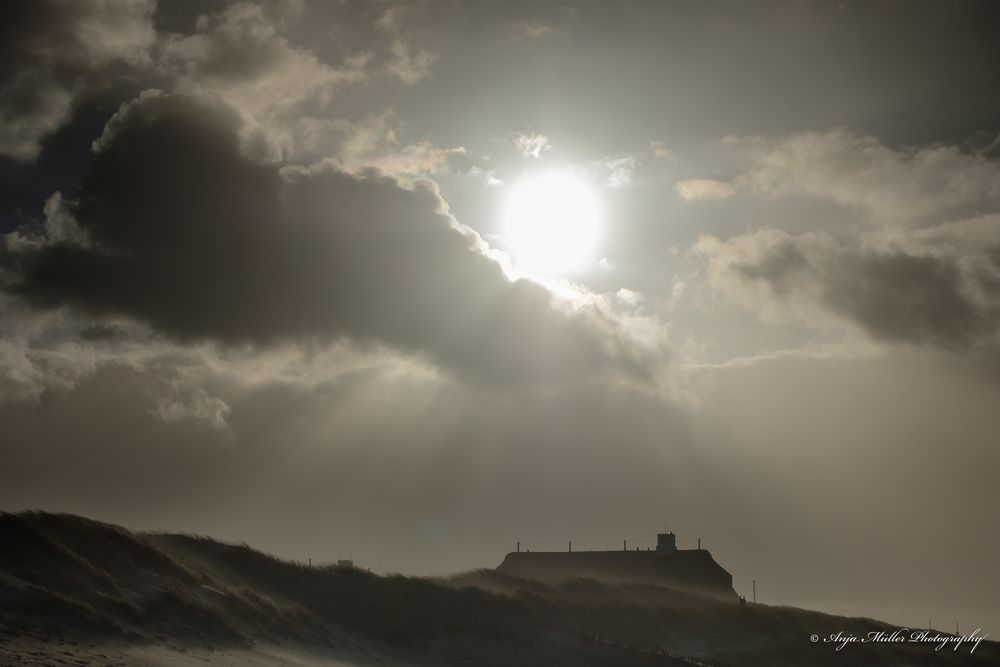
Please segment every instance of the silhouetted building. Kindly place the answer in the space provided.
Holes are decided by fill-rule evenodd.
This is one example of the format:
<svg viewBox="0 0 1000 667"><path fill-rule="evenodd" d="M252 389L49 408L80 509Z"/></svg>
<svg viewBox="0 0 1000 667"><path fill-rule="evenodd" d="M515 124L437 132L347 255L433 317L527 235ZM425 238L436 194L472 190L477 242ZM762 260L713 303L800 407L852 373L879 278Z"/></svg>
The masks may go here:
<svg viewBox="0 0 1000 667"><path fill-rule="evenodd" d="M497 571L516 577L553 583L578 578L586 578L615 583L647 583L734 600L739 599L732 587L732 575L713 560L709 551L704 549L678 550L674 532L658 534L656 550L627 550L624 544L621 550L540 552L520 551L507 554Z"/></svg>

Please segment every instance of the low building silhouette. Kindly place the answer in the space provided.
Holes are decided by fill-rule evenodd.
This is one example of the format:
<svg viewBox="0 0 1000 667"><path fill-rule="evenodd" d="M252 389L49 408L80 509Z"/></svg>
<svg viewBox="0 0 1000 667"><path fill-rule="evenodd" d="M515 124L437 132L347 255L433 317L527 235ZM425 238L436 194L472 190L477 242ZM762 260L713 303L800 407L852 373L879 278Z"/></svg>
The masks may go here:
<svg viewBox="0 0 1000 667"><path fill-rule="evenodd" d="M656 550L628 550L624 542L621 550L542 552L538 551L520 551L508 553L496 571L516 577L552 583L578 578L586 578L615 583L647 583L734 600L739 599L732 586L732 575L715 561L707 549L677 550L674 532L657 534Z"/></svg>

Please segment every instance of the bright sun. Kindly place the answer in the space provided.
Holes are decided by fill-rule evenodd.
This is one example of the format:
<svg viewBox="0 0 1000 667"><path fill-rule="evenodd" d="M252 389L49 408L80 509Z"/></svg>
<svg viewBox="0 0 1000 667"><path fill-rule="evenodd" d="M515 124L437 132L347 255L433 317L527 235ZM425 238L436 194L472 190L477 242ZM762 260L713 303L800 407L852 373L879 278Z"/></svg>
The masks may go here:
<svg viewBox="0 0 1000 667"><path fill-rule="evenodd" d="M551 275L567 272L577 268L589 257L595 246L599 231L597 202L588 187L581 181L568 174L554 172L533 177L516 184L508 199L504 217L504 240L518 264L529 270Z"/></svg>

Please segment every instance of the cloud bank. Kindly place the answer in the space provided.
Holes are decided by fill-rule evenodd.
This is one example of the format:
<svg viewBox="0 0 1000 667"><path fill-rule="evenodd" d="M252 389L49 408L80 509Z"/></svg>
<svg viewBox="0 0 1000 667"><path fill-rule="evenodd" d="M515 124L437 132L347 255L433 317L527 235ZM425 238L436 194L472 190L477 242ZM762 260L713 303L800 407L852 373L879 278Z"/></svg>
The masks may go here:
<svg viewBox="0 0 1000 667"><path fill-rule="evenodd" d="M0 22L0 154L20 160L32 160L38 155L41 140L67 121L79 97L105 86L113 75L121 76L148 65L156 34L152 24L155 1L115 2L104 0L82 0L75 2L56 0L13 0L4 5L4 20Z"/></svg>
<svg viewBox="0 0 1000 667"><path fill-rule="evenodd" d="M527 281L510 282L474 232L456 223L431 182L417 182L411 189L378 172L350 174L330 164L286 168L248 158L240 142L241 117L224 103L203 98L150 92L126 106L108 123L81 189L49 217L74 220L79 229L79 242L51 236L33 241L9 238L7 255L16 275L7 289L40 307L70 306L89 314L133 317L178 340L213 340L233 345L350 338L422 355L446 368L483 379L509 381L580 376L631 363L626 343L598 313L571 313L558 307L547 290Z"/></svg>

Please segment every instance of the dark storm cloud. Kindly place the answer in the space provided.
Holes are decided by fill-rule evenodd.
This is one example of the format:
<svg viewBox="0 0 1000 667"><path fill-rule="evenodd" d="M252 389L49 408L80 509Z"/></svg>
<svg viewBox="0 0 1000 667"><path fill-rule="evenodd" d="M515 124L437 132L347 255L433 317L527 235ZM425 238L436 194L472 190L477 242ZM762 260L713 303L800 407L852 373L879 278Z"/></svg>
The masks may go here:
<svg viewBox="0 0 1000 667"><path fill-rule="evenodd" d="M23 160L33 159L38 153L40 140L66 122L79 95L107 84L109 76L126 73L127 69L147 62L150 48L155 38L151 20L155 4L152 0L129 3L83 0L76 2L61 0L12 0L4 3L0 20L0 154Z"/></svg>
<svg viewBox="0 0 1000 667"><path fill-rule="evenodd" d="M1000 305L991 286L997 279L996 270L988 268L985 256L976 264L969 255L929 253L925 249L871 248L843 242L821 234L792 235L772 229L741 236L724 243L705 239L700 246L707 254L716 282L745 302L783 310L787 314L807 319L817 309L855 323L875 339L911 343L923 343L952 348L966 346L995 333L1000 323Z"/></svg>
<svg viewBox="0 0 1000 667"><path fill-rule="evenodd" d="M762 200L834 205L840 209L842 223L834 225L811 221L807 210L804 222L773 221L771 226L727 238L703 237L696 247L708 258L710 278L739 301L782 319L827 324L831 319L852 322L876 340L928 344L957 350L993 338L1000 324L1000 301L997 288L1000 272L991 255L997 245L1000 202L1000 164L979 152L945 144L894 149L874 138L842 129L821 132L798 132L777 140L731 138L729 145L747 149L748 169L734 180L735 191L749 206ZM787 229L795 224L811 231L794 233Z"/></svg>
<svg viewBox="0 0 1000 667"><path fill-rule="evenodd" d="M890 340L925 342L946 346L965 344L996 330L1000 317L995 304L979 304L965 293L962 274L954 259L904 254L860 253L844 261L841 274L830 277L822 290L823 304L859 323L873 336Z"/></svg>
<svg viewBox="0 0 1000 667"><path fill-rule="evenodd" d="M794 288L796 282L803 272L808 272L811 267L803 252L792 242L785 242L768 249L765 255L756 262L738 262L733 267L739 276L747 280L765 282L773 292L779 295L785 295Z"/></svg>
<svg viewBox="0 0 1000 667"><path fill-rule="evenodd" d="M188 97L150 93L125 108L109 123L81 189L66 207L85 235L83 242L56 242L7 250L18 275L10 289L38 306L70 305L89 313L132 316L180 340L211 339L233 344L350 337L424 354L450 368L498 381L592 372L613 361L615 338L594 318L567 315L552 305L550 293L531 282L509 282L496 263L482 254L477 235L458 226L431 184L419 183L411 190L374 171L356 176L327 165L285 170L247 158L241 148L239 115L226 105Z"/></svg>

